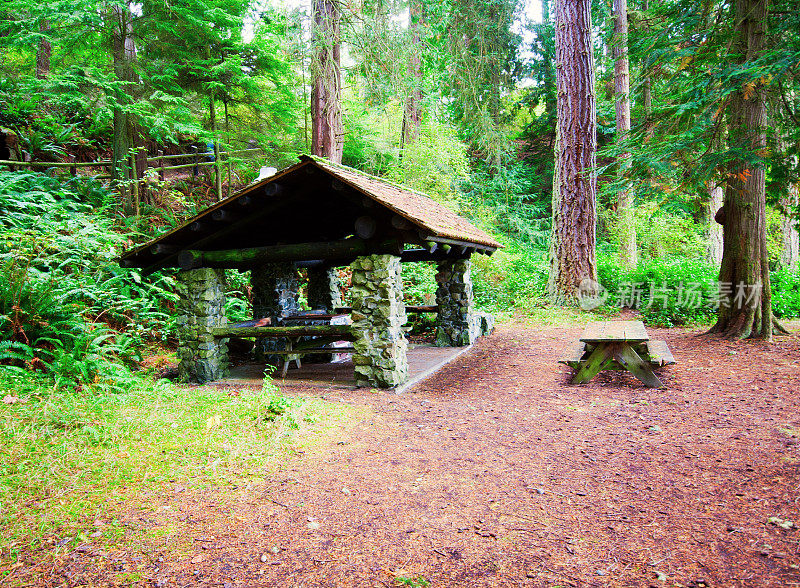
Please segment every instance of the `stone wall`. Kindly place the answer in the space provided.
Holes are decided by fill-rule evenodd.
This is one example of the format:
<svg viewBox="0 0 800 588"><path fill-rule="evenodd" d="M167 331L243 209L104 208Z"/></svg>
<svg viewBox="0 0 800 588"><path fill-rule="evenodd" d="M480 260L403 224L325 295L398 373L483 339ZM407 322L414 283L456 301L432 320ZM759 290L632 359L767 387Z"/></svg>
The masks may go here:
<svg viewBox="0 0 800 588"><path fill-rule="evenodd" d="M251 282L254 318L259 318L290 315L299 311L298 301L299 285L298 273L293 263L271 263L252 268L251 274Z"/></svg>
<svg viewBox="0 0 800 588"><path fill-rule="evenodd" d="M329 268L322 266L308 267L308 304L311 309L324 309L331 313L335 307L343 307L338 273L335 268Z"/></svg>
<svg viewBox="0 0 800 588"><path fill-rule="evenodd" d="M225 326L228 322L225 313L225 283L224 270L202 268L193 270L179 272L177 276L179 299L177 306L177 327L179 342L177 354L179 359L179 376L181 380L203 383L221 378L226 375L228 367L227 340L215 338L211 333L212 328Z"/></svg>
<svg viewBox="0 0 800 588"><path fill-rule="evenodd" d="M460 347L472 344L481 334L483 318L474 311L472 282L470 271L472 262L468 259L455 260L439 262L436 280L438 285L436 295L438 310L438 323L436 333L436 345Z"/></svg>
<svg viewBox="0 0 800 588"><path fill-rule="evenodd" d="M372 255L357 258L352 264L352 272L353 328L356 333L353 358L356 381L359 386L395 387L408 380L407 343L402 328L406 321L405 307L403 299L400 257L391 255Z"/></svg>

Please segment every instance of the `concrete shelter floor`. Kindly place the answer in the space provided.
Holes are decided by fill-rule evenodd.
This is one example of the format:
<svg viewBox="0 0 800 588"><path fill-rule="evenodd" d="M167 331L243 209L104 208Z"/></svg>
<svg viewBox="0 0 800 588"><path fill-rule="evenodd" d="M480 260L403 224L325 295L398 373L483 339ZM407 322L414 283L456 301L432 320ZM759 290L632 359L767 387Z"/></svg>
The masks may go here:
<svg viewBox="0 0 800 588"><path fill-rule="evenodd" d="M355 389L354 368L352 360L339 363L309 363L302 360L302 367L297 369L294 362L291 363L285 379L280 378L280 369L276 365L272 375L275 381L280 387L291 387L293 383L325 389ZM409 381L395 390L399 392L405 391L417 383L433 374L454 359L472 347L439 347L421 344L409 344L407 356L409 367ZM216 382L216 385L261 386L265 367L264 363L248 362L232 365L229 376Z"/></svg>

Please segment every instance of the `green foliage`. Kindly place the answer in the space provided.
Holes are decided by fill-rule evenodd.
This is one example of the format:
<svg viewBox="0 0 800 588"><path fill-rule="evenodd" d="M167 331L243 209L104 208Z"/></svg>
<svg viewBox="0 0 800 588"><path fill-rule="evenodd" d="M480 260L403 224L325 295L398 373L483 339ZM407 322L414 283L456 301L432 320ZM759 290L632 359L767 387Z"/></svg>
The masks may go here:
<svg viewBox="0 0 800 588"><path fill-rule="evenodd" d="M427 588L431 583L421 575L411 576L398 575L394 579L396 586L403 586L413 588Z"/></svg>
<svg viewBox="0 0 800 588"><path fill-rule="evenodd" d="M546 291L549 266L546 252L512 243L507 244L509 248L495 252L491 257L477 255L472 257L474 295L477 304L484 309L495 311L517 309L530 310L546 301Z"/></svg>
<svg viewBox="0 0 800 588"><path fill-rule="evenodd" d="M44 175L0 172L0 338L26 344L35 350L34 357L4 363L23 364L49 372L59 385L84 385L100 379L117 389L130 383L129 374L116 360L131 362L137 358L143 339L168 338L174 320L169 310L176 299L172 279L162 276L144 282L137 271L121 269L114 260L129 243L129 237L115 229L112 219L102 213L95 213L87 201L99 204L109 199L108 193L93 180L73 180L62 182Z"/></svg>
<svg viewBox="0 0 800 588"><path fill-rule="evenodd" d="M772 305L774 314L779 318L795 318L800 317L800 273L787 270L779 270L771 273Z"/></svg>
<svg viewBox="0 0 800 588"><path fill-rule="evenodd" d="M250 298L250 271L242 272L235 270L226 270L226 283L227 287L225 300L226 304L226 315L230 323L241 322L252 318L252 304Z"/></svg>
<svg viewBox="0 0 800 588"><path fill-rule="evenodd" d="M523 246L541 248L545 247L548 240L551 220L548 198L536 193L536 180L535 171L520 161L510 160L498 168L493 169L485 165L477 164L469 179L462 184L463 210L471 210L471 215L480 224L493 227Z"/></svg>
<svg viewBox="0 0 800 588"><path fill-rule="evenodd" d="M402 267L403 293L406 304L417 305L428 305L435 304L436 290L437 286L435 278L437 272L436 265L429 263L404 263Z"/></svg>
<svg viewBox="0 0 800 588"><path fill-rule="evenodd" d="M628 271L621 267L614 258L599 258L598 265L599 281L608 293L607 305L632 308L639 311L643 319L649 324L669 327L679 325L709 323L717 312L714 303L718 293L717 278L718 270L705 261L679 257L643 260L638 268Z"/></svg>
<svg viewBox="0 0 800 588"><path fill-rule="evenodd" d="M707 254L708 242L708 224L696 222L691 214L670 205L665 198L660 202L653 200L643 200L637 204L634 215L639 255L644 259L652 259L670 257L684 257L688 259L704 258ZM602 241L600 247L606 242L610 244L618 243L616 211L604 209L599 212L599 223L602 228L598 230L598 236Z"/></svg>

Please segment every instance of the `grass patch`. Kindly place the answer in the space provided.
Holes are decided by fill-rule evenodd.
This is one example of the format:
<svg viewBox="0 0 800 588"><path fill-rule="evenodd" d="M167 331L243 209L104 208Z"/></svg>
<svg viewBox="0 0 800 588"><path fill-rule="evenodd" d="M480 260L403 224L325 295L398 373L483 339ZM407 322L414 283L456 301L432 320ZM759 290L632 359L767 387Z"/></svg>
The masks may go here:
<svg viewBox="0 0 800 588"><path fill-rule="evenodd" d="M86 540L84 533L98 518L106 523L105 539L118 539L122 532L115 532L113 513L139 499L145 501L161 488L239 485L264 478L289 448L342 421L348 408L319 400L285 397L269 382L258 391L176 386L164 380L154 382L145 380L125 393L108 393L97 387L88 387L72 392L58 391L28 374L0 372L0 409L0 560L14 560L20 552L31 549L42 543L72 545Z"/></svg>

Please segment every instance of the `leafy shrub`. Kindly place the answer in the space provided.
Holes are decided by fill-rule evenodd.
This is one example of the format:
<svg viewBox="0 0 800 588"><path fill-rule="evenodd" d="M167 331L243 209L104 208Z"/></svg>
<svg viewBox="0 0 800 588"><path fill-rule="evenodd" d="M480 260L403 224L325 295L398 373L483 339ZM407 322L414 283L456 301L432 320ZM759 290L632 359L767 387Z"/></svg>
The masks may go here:
<svg viewBox="0 0 800 588"><path fill-rule="evenodd" d="M403 291L404 297L406 304L417 305L428 305L435 304L435 298L437 286L435 279L437 271L436 264L430 263L404 263L402 267Z"/></svg>
<svg viewBox="0 0 800 588"><path fill-rule="evenodd" d="M800 316L800 273L787 270L779 270L771 273L771 281L772 303L773 311L778 318L795 318Z"/></svg>
<svg viewBox="0 0 800 588"><path fill-rule="evenodd" d="M136 351L145 339L166 339L172 331L173 319L170 308L177 299L172 278L160 275L143 282L139 271L120 268L115 259L131 242L127 229L115 227L112 214L101 205L112 201L111 195L95 180L79 178L62 181L41 174L0 172L0 338L29 345L35 354L27 360L6 358L5 364L40 368L51 373L58 383L83 385L110 376L109 385L117 387L131 375L117 360L130 362L137 358Z"/></svg>
<svg viewBox="0 0 800 588"><path fill-rule="evenodd" d="M472 255L473 267L472 275L475 299L478 306L490 310L509 310L514 308L529 309L545 301L549 266L546 252L511 243L507 249L499 250L489 257L481 255Z"/></svg>
<svg viewBox="0 0 800 588"><path fill-rule="evenodd" d="M718 293L717 279L718 269L701 259L673 258L643 260L636 269L628 271L621 267L615 259L601 257L598 262L599 280L608 293L607 305L632 308L639 310L643 319L650 324L669 327L679 325L710 322L716 313L715 301Z"/></svg>

